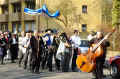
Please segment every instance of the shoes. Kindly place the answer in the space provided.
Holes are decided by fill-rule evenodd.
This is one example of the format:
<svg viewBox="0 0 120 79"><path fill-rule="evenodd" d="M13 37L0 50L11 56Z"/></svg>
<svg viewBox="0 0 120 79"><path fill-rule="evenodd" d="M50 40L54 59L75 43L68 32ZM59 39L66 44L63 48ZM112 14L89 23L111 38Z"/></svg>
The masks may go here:
<svg viewBox="0 0 120 79"><path fill-rule="evenodd" d="M21 67L21 64L19 64L18 67Z"/></svg>
<svg viewBox="0 0 120 79"><path fill-rule="evenodd" d="M91 78L94 79L105 79L103 78L98 78L94 77L96 78Z"/></svg>
<svg viewBox="0 0 120 79"><path fill-rule="evenodd" d="M33 73L37 74L41 74L40 73L39 71L37 71Z"/></svg>
<svg viewBox="0 0 120 79"><path fill-rule="evenodd" d="M23 69L26 69L28 67L24 66Z"/></svg>
<svg viewBox="0 0 120 79"><path fill-rule="evenodd" d="M1 65L5 65L5 63L1 63Z"/></svg>
<svg viewBox="0 0 120 79"><path fill-rule="evenodd" d="M78 72L75 70L75 69L71 71L73 72Z"/></svg>
<svg viewBox="0 0 120 79"><path fill-rule="evenodd" d="M62 70L62 72L68 72L68 70Z"/></svg>
<svg viewBox="0 0 120 79"><path fill-rule="evenodd" d="M52 72L54 70L50 69L49 68L49 72Z"/></svg>
<svg viewBox="0 0 120 79"><path fill-rule="evenodd" d="M10 62L13 63L17 63L14 61Z"/></svg>

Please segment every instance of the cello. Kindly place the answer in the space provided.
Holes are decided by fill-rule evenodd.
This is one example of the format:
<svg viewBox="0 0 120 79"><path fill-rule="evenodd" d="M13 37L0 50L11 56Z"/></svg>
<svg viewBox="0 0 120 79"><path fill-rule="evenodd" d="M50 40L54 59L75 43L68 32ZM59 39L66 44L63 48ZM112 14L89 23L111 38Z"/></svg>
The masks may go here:
<svg viewBox="0 0 120 79"><path fill-rule="evenodd" d="M86 54L82 54L82 53L77 56L76 63L77 67L83 72L91 72L95 69L96 65L96 61L95 63L97 57L98 57L102 56L104 52L102 46L101 45L111 34L112 36L112 34L115 30L116 29L112 30L112 32L109 32L101 41L96 44L91 44L93 45L89 47L91 48L89 48L87 53Z"/></svg>

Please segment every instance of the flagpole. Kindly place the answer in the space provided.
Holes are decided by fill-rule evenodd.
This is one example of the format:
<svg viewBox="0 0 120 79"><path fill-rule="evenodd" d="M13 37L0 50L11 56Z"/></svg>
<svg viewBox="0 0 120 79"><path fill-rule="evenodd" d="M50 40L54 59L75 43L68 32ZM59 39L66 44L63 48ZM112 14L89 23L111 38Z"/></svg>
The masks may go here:
<svg viewBox="0 0 120 79"><path fill-rule="evenodd" d="M40 26L41 28L40 23L41 23L40 20L40 15L38 15L38 29L36 30L40 31ZM41 3L41 0L39 0L39 8L42 8L40 7Z"/></svg>

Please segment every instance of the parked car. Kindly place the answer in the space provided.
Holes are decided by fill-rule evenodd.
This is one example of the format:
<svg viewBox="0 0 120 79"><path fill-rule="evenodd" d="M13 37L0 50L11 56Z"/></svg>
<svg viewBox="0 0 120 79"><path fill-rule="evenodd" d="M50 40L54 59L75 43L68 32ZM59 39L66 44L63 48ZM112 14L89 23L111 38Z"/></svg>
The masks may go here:
<svg viewBox="0 0 120 79"><path fill-rule="evenodd" d="M113 56L115 57L110 57L110 59L108 61L110 65L110 74L113 78L120 77L120 56Z"/></svg>
<svg viewBox="0 0 120 79"><path fill-rule="evenodd" d="M89 48L89 40L83 39L82 38L81 43L78 48L78 49L80 52L81 53L87 53L87 52ZM79 53L78 52L78 54L79 54Z"/></svg>

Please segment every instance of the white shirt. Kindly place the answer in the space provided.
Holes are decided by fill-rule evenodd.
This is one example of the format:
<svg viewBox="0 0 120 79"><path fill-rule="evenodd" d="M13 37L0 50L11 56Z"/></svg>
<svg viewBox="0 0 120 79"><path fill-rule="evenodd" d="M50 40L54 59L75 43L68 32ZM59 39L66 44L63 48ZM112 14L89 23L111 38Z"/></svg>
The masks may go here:
<svg viewBox="0 0 120 79"><path fill-rule="evenodd" d="M15 38L13 38L13 40L12 44L17 44L17 42Z"/></svg>
<svg viewBox="0 0 120 79"><path fill-rule="evenodd" d="M96 37L94 35L93 37L90 33L87 38L89 39L87 40L91 40Z"/></svg>
<svg viewBox="0 0 120 79"><path fill-rule="evenodd" d="M51 35L50 38L52 44L53 42L54 36Z"/></svg>
<svg viewBox="0 0 120 79"><path fill-rule="evenodd" d="M72 42L72 46L76 48L79 47L80 43L81 45L81 40L79 36L74 35L70 37L70 39Z"/></svg>
<svg viewBox="0 0 120 79"><path fill-rule="evenodd" d="M23 46L24 42L23 42L25 37L19 37L19 48L21 49Z"/></svg>
<svg viewBox="0 0 120 79"><path fill-rule="evenodd" d="M22 49L23 53L26 53L27 48L24 48L27 47L28 47L30 43L30 38L26 37L23 39L23 46L26 46L24 47Z"/></svg>

